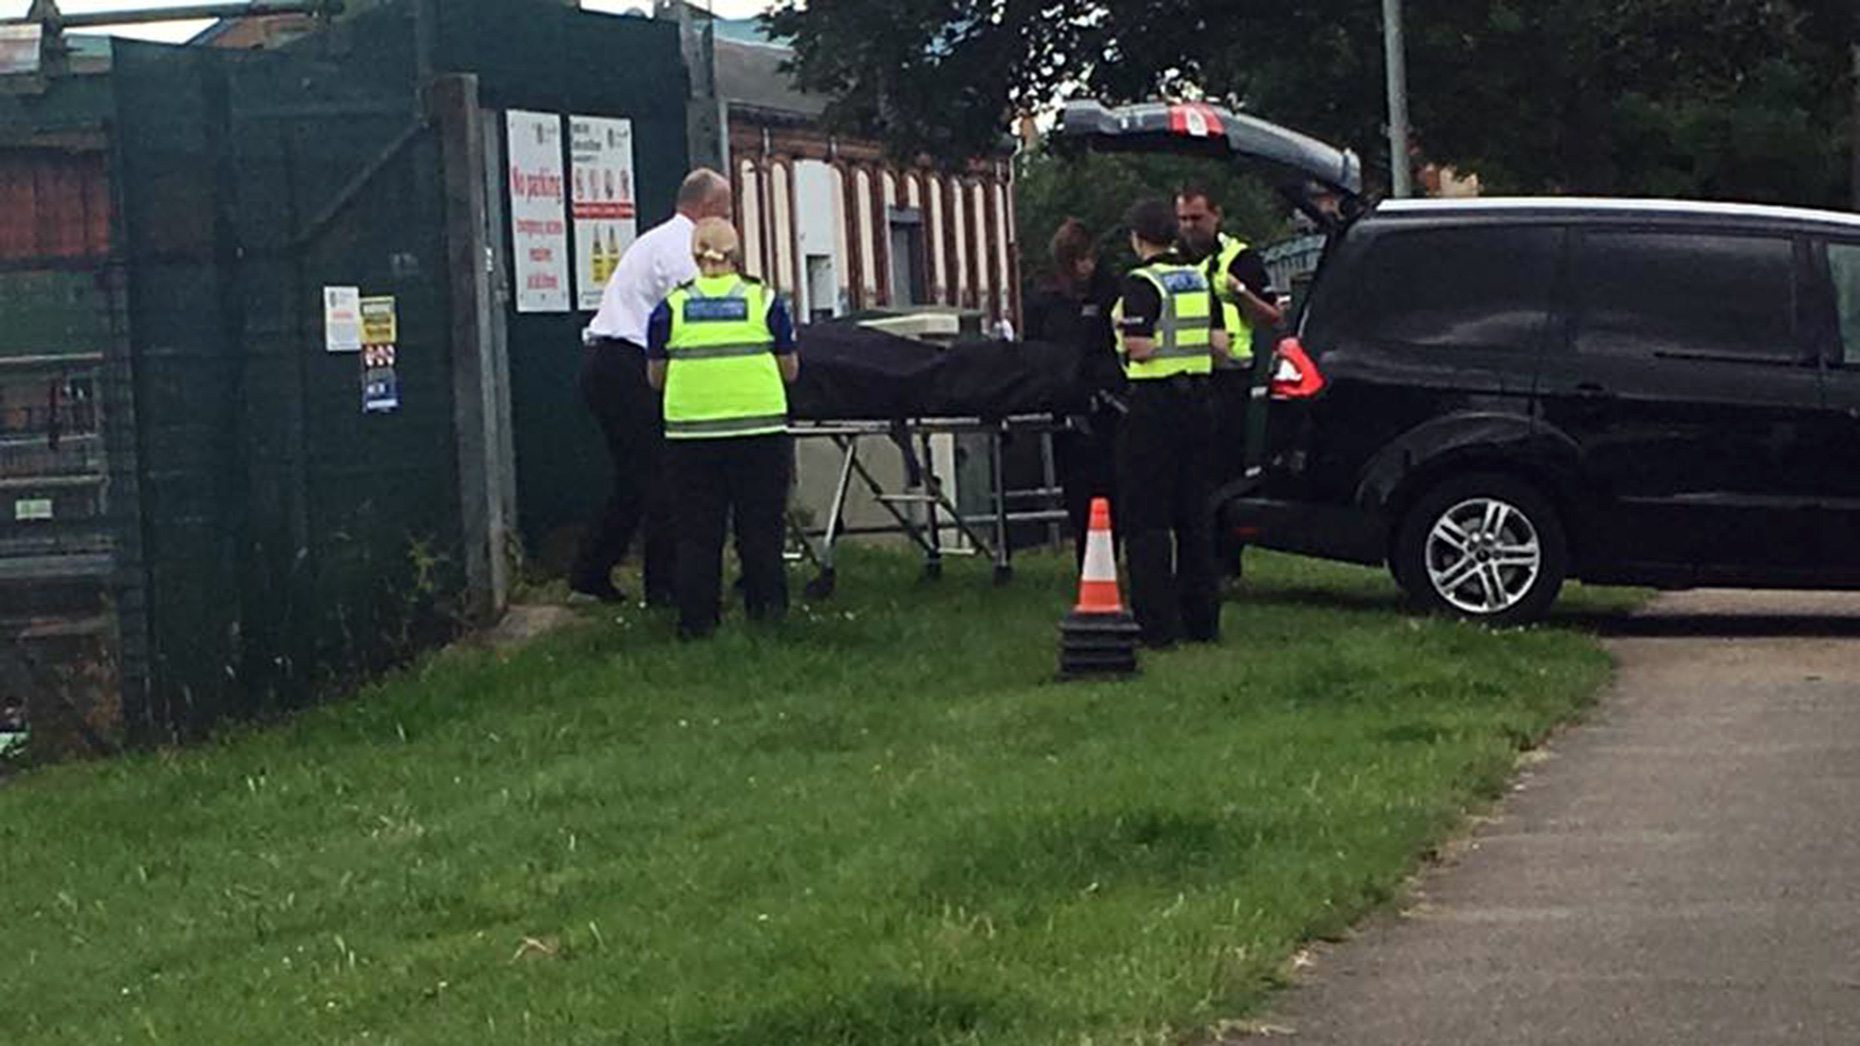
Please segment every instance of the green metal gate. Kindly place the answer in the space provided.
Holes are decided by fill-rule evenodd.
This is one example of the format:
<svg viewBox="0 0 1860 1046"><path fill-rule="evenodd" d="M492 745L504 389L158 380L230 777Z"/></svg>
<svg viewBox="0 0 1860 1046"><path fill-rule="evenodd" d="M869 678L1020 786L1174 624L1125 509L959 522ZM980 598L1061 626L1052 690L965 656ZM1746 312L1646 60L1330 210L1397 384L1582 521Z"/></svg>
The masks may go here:
<svg viewBox="0 0 1860 1046"><path fill-rule="evenodd" d="M253 54L122 46L114 68L135 366L151 650L146 728L187 732L222 718L293 706L443 634L446 602L458 589L459 539L439 156L405 62L364 66L302 54ZM395 299L400 410L364 415L359 357L324 351L323 287L344 286Z"/></svg>
<svg viewBox="0 0 1860 1046"><path fill-rule="evenodd" d="M0 317L0 486L0 735L22 736L29 726L62 748L95 751L113 748L120 734L122 679L141 667L140 587L121 566L136 559L132 528L135 485L132 416L102 409L126 390L127 361L122 319L122 274L116 241L101 93L77 82L60 90L12 101L16 112L31 115L30 126L15 124L0 145Z"/></svg>
<svg viewBox="0 0 1860 1046"><path fill-rule="evenodd" d="M272 53L118 43L107 68L0 91L0 745L20 717L50 749L107 750L121 742L193 736L222 720L293 709L451 634L499 548L502 493L470 460L506 434L513 399L522 521L530 543L583 521L605 483L605 455L573 389L585 314L518 315L488 287L485 259L503 259L498 139L459 128L497 127L502 109L633 119L643 227L666 215L685 164L685 79L675 26L579 12L549 0L448 0L424 33L406 0L384 4ZM364 354L327 351L325 289L350 288L395 302L398 409L364 412ZM508 379L492 343L509 349Z"/></svg>
<svg viewBox="0 0 1860 1046"><path fill-rule="evenodd" d="M480 80L482 105L493 118L509 108L556 115L625 118L632 123L641 232L671 216L676 189L689 168L686 113L688 82L675 23L600 15L545 1L512 4L512 0L449 0L442 8L438 56L441 67L474 72ZM575 391L581 356L580 332L593 317L585 312L518 314L507 290L503 293L516 443L518 520L529 552L559 569L578 532L607 493L608 458L597 428ZM508 287L509 243L499 238L496 254L501 285ZM496 208L507 214L507 185L500 178ZM507 228L495 222L494 236L507 237ZM502 121L494 118L487 125L501 134ZM513 6L525 9L522 17L510 17Z"/></svg>

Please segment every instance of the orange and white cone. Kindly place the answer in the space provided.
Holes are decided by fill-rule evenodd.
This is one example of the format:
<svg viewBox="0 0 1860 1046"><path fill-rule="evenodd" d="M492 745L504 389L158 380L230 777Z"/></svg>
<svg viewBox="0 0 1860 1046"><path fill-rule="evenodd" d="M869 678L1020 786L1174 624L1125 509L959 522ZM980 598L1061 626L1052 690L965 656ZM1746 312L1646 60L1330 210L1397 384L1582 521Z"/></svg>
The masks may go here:
<svg viewBox="0 0 1860 1046"><path fill-rule="evenodd" d="M1076 607L1060 624L1059 676L1064 679L1104 675L1122 675L1137 672L1137 648L1140 631L1135 621L1123 605L1118 584L1108 501L1102 497L1092 500L1090 521Z"/></svg>

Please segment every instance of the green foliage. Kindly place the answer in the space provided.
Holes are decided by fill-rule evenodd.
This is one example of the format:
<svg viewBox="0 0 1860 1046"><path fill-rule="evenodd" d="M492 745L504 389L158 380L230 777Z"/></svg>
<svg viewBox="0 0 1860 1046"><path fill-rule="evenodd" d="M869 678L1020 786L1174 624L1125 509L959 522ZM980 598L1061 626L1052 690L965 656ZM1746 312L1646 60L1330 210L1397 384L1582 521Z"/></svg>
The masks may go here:
<svg viewBox="0 0 1860 1046"><path fill-rule="evenodd" d="M1249 561L1251 595L1227 607L1228 644L1148 657L1138 680L1055 685L1053 625L1072 597L1071 556L1027 557L1010 587L991 587L985 562L957 562L939 585L918 584L912 558L853 552L834 602L800 608L780 630L751 631L732 621L711 644L678 644L660 616L613 609L514 653L455 649L368 689L354 701L198 747L25 773L0 789L0 868L12 945L0 953L7 1046L123 1042L790 1046L981 1043L998 1046L1178 1041L1253 1004L1304 938L1332 934L1393 895L1424 852L1509 776L1517 749L1583 704L1608 674L1608 660L1589 638L1559 627L1502 633L1400 615L1391 585L1378 573L1263 555ZM1626 604L1577 594L1589 613Z"/></svg>
<svg viewBox="0 0 1860 1046"><path fill-rule="evenodd" d="M1425 158L1479 172L1488 190L1653 193L1841 205L1847 198L1853 103L1851 44L1860 40L1853 0L1547 0L1466 0L1406 5L1411 112ZM834 117L904 148L963 156L991 145L1011 114L1035 111L1070 93L1122 101L1199 93L1358 150L1387 177L1380 5L1362 0L992 0L784 0L770 19L773 30L793 39L803 82L840 98Z"/></svg>
<svg viewBox="0 0 1860 1046"><path fill-rule="evenodd" d="M1223 210L1225 230L1257 244L1270 244L1286 234L1285 203L1264 183L1224 166L1193 158L1131 154L1092 154L1076 157L1059 157L1043 152L1030 152L1020 159L1016 184L1016 215L1025 271L1032 277L1050 272L1050 259L1045 249L1055 229L1067 218L1077 218L1100 239L1101 255L1114 262L1128 260L1129 250L1122 218L1132 203L1146 196L1169 195L1186 182L1206 186Z"/></svg>

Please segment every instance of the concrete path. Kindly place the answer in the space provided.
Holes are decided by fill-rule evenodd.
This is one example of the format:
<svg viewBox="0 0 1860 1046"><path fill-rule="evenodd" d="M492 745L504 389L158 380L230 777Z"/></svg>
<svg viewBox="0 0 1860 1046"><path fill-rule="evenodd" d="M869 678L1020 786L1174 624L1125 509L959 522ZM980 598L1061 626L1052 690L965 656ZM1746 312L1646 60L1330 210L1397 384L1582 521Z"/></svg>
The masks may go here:
<svg viewBox="0 0 1860 1046"><path fill-rule="evenodd" d="M1265 1028L1308 1046L1515 1046L1860 1044L1860 596L1711 592L1663 597L1643 615L1609 628L1621 668L1617 685L1585 722L1553 743L1490 822L1425 877L1409 911L1374 922L1352 941L1317 951L1300 987L1285 995Z"/></svg>

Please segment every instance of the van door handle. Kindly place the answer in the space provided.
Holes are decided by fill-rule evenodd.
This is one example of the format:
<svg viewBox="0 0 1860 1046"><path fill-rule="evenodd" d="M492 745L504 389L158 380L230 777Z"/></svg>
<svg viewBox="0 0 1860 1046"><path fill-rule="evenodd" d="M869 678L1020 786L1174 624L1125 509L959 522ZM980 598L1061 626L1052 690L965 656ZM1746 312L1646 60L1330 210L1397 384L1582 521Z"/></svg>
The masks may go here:
<svg viewBox="0 0 1860 1046"><path fill-rule="evenodd" d="M1581 382L1576 385L1574 390L1578 396L1588 399L1607 399L1614 398L1614 394L1604 386L1595 382Z"/></svg>

